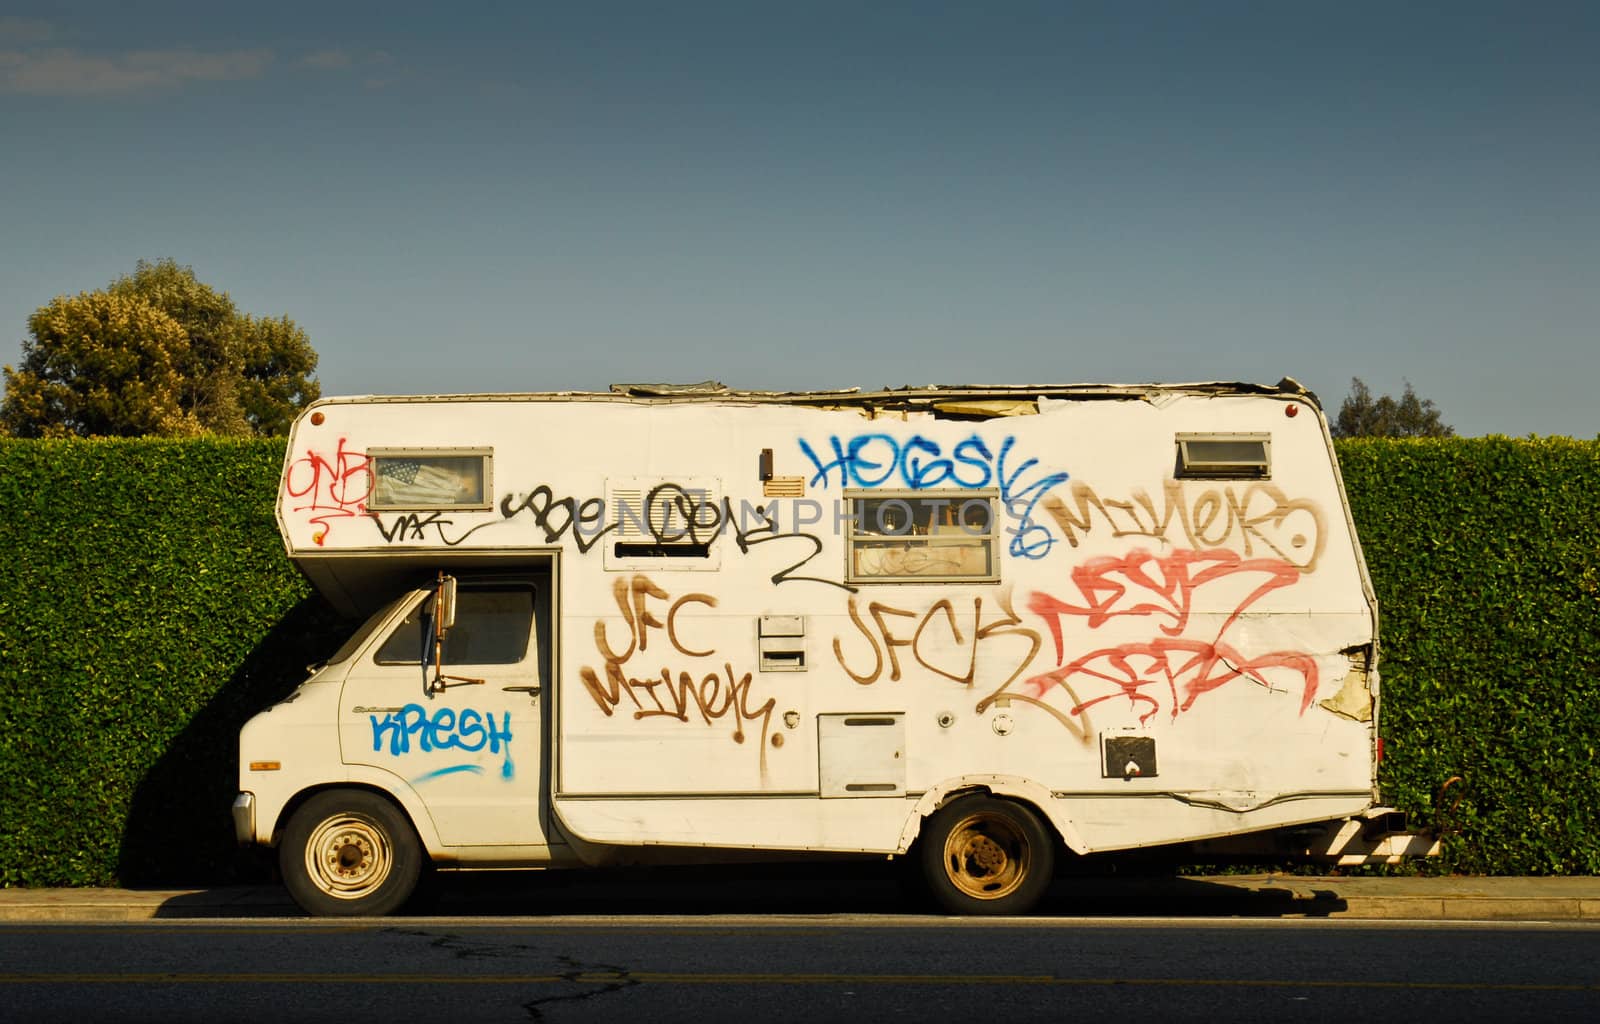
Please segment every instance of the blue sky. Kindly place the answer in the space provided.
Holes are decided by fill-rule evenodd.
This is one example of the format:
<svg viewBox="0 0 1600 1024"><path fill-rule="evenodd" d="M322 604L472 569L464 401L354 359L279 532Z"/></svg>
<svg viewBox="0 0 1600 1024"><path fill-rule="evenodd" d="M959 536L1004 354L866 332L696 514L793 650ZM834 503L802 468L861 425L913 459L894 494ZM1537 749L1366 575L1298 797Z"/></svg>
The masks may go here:
<svg viewBox="0 0 1600 1024"><path fill-rule="evenodd" d="M958 3L208 4L10 3L0 23L0 362L17 362L30 312L56 295L101 287L143 258L174 257L254 314L289 315L311 334L325 394L604 388L609 382L717 379L738 387L779 389L912 384L1300 379L1336 409L1353 375L1396 395L1407 379L1463 433L1600 435L1600 59L1600 3Z"/></svg>

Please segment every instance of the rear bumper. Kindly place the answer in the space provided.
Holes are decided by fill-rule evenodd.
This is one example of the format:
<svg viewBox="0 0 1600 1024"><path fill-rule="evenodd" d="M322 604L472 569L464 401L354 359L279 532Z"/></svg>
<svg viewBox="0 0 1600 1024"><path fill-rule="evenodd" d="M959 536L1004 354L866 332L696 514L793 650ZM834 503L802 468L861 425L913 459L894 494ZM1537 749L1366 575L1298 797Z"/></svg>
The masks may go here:
<svg viewBox="0 0 1600 1024"><path fill-rule="evenodd" d="M1379 807L1362 818L1332 824L1325 833L1308 844L1307 859L1347 866L1371 864L1397 864L1409 859L1440 856L1442 837L1429 831L1407 829L1403 814Z"/></svg>
<svg viewBox="0 0 1600 1024"><path fill-rule="evenodd" d="M1441 834L1435 830L1409 828L1402 812L1380 807L1371 809L1360 816L1200 841L1185 846L1192 856L1239 860L1281 860L1354 866L1376 864L1396 864L1416 858L1437 857L1441 852Z"/></svg>

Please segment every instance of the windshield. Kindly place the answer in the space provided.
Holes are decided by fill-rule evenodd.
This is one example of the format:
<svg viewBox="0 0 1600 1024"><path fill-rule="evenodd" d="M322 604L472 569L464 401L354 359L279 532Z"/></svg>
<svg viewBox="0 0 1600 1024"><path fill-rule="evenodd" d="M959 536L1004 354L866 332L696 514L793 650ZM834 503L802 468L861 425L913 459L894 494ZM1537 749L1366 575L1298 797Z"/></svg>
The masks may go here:
<svg viewBox="0 0 1600 1024"><path fill-rule="evenodd" d="M413 599L417 592L413 591L397 597L367 619L341 646L328 660L325 664L339 664L349 659L358 651L399 605Z"/></svg>

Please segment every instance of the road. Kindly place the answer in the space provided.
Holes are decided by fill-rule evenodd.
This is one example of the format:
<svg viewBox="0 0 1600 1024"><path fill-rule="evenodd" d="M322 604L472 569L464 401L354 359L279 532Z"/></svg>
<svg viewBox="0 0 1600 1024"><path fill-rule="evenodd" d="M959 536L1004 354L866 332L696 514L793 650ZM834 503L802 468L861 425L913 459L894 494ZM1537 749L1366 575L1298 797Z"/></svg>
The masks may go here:
<svg viewBox="0 0 1600 1024"><path fill-rule="evenodd" d="M424 918L350 923L300 920L4 926L0 933L0 1021L350 1021L432 1019L453 1024L481 1021L784 1021L852 1017L906 1021L1162 1020L1251 1021L1317 1020L1586 1021L1600 1016L1600 926L1580 924L1424 924L1295 919L1184 921L1053 918L991 921L879 914L823 916Z"/></svg>

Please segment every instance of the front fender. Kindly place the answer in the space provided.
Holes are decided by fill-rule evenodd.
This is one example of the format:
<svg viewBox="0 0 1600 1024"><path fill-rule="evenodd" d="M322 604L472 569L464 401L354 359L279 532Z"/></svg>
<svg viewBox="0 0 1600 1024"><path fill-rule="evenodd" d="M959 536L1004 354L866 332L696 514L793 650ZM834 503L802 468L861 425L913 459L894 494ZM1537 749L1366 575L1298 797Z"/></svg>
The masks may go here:
<svg viewBox="0 0 1600 1024"><path fill-rule="evenodd" d="M283 830L291 813L314 793L339 788L357 788L377 792L388 797L398 804L410 820L431 860L436 858L444 849L426 806L414 789L406 780L394 774L366 766L348 765L343 773L343 778L303 789L287 802L280 814L273 831L274 841Z"/></svg>

